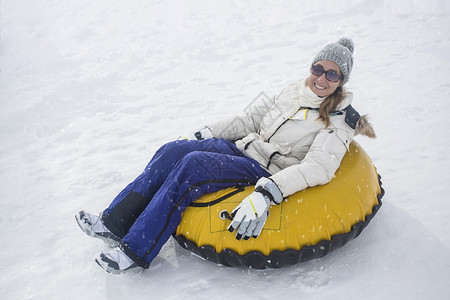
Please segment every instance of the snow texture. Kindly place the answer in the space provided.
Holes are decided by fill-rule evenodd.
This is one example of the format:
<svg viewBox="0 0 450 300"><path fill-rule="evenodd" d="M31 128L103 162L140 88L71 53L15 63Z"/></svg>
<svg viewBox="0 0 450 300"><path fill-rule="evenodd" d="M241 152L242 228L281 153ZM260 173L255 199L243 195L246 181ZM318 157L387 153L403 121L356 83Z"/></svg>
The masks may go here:
<svg viewBox="0 0 450 300"><path fill-rule="evenodd" d="M1 212L0 221L0 294L2 299L209 299L274 299L448 299L450 292L450 183L449 128L450 100L450 3L438 0L260 1L152 0L118 1L96 0L2 0L1 4L0 169ZM362 114L369 113L378 135L376 140L357 138L377 167L386 190L383 207L361 236L324 258L282 269L258 270L224 267L199 259L170 240L148 270L138 275L110 275L99 268L92 259L96 253L107 248L104 244L83 234L75 223L74 214L83 209L96 213L102 211L122 188L139 174L159 146L193 130L210 121L237 113L262 92L273 96L288 84L308 75L309 65L319 48L344 36L352 38L355 43L355 64L348 87L355 93L354 106Z"/></svg>

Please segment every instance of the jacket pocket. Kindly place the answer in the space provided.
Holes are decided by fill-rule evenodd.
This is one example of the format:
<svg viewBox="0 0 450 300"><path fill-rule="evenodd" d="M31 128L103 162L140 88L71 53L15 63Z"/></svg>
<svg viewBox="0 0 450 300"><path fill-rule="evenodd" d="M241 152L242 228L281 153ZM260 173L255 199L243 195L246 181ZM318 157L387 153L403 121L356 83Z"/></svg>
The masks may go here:
<svg viewBox="0 0 450 300"><path fill-rule="evenodd" d="M349 146L352 140L347 132L341 129L336 129L336 136L343 142L347 149L348 152L349 150Z"/></svg>
<svg viewBox="0 0 450 300"><path fill-rule="evenodd" d="M333 128L331 129L327 129L321 132L316 138L314 143L318 143L321 144L322 151L332 154L336 154L340 153L345 154L345 152L349 150L349 145L351 141L350 137L345 131L340 129Z"/></svg>
<svg viewBox="0 0 450 300"><path fill-rule="evenodd" d="M258 134L254 133L252 133L242 139L235 142L236 147L243 153L245 154L246 151L252 142L258 139Z"/></svg>

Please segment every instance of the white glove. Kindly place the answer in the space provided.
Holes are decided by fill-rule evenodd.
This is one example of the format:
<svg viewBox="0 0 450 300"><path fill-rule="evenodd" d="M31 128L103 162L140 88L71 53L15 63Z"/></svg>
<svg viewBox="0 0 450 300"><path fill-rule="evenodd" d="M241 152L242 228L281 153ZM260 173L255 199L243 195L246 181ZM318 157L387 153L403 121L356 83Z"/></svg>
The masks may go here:
<svg viewBox="0 0 450 300"><path fill-rule="evenodd" d="M262 231L268 215L268 210L272 201L276 204L280 204L283 200L283 196L280 190L274 181L268 178L263 177L258 180L255 186L255 191L247 197L232 211L231 216L233 219L228 229L231 232L238 228L236 236L236 239L240 240L243 236L246 240L252 237L257 238Z"/></svg>
<svg viewBox="0 0 450 300"><path fill-rule="evenodd" d="M180 136L179 139L196 140L202 140L206 139L213 138L213 135L210 129L206 127L204 127L199 130L193 133L191 133L186 136Z"/></svg>
<svg viewBox="0 0 450 300"><path fill-rule="evenodd" d="M240 240L242 237L247 240L251 237L258 237L262 230L267 218L270 205L270 201L268 197L259 192L255 191L244 199L231 213L233 220L228 228L231 233L237 228L236 239Z"/></svg>

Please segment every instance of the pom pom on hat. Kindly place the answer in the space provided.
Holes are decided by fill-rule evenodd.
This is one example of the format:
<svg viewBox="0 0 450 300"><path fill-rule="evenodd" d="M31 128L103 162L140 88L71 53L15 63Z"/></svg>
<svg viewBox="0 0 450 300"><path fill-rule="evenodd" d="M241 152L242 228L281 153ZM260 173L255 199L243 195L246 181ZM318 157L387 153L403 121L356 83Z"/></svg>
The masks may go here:
<svg viewBox="0 0 450 300"><path fill-rule="evenodd" d="M342 45L343 46L347 48L353 53L354 49L354 45L352 40L344 37L342 38L340 38L337 43Z"/></svg>
<svg viewBox="0 0 450 300"><path fill-rule="evenodd" d="M328 60L332 61L338 65L342 74L343 78L342 80L343 84L347 83L349 81L349 77L352 70L353 64L353 57L354 45L352 40L344 37L340 39L335 43L332 43L327 45L317 54L312 63L313 64L321 60Z"/></svg>

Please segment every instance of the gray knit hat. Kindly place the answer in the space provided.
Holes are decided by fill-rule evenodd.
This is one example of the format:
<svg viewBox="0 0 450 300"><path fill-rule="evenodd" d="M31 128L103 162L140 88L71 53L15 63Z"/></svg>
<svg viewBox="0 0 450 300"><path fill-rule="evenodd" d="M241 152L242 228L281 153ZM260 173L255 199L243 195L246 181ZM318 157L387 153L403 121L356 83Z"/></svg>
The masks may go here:
<svg viewBox="0 0 450 300"><path fill-rule="evenodd" d="M343 76L343 85L349 81L349 77L352 70L353 64L353 55L354 45L351 39L345 38L340 38L336 43L332 43L327 45L317 54L312 63L313 64L321 60L328 60L332 61L338 65Z"/></svg>

